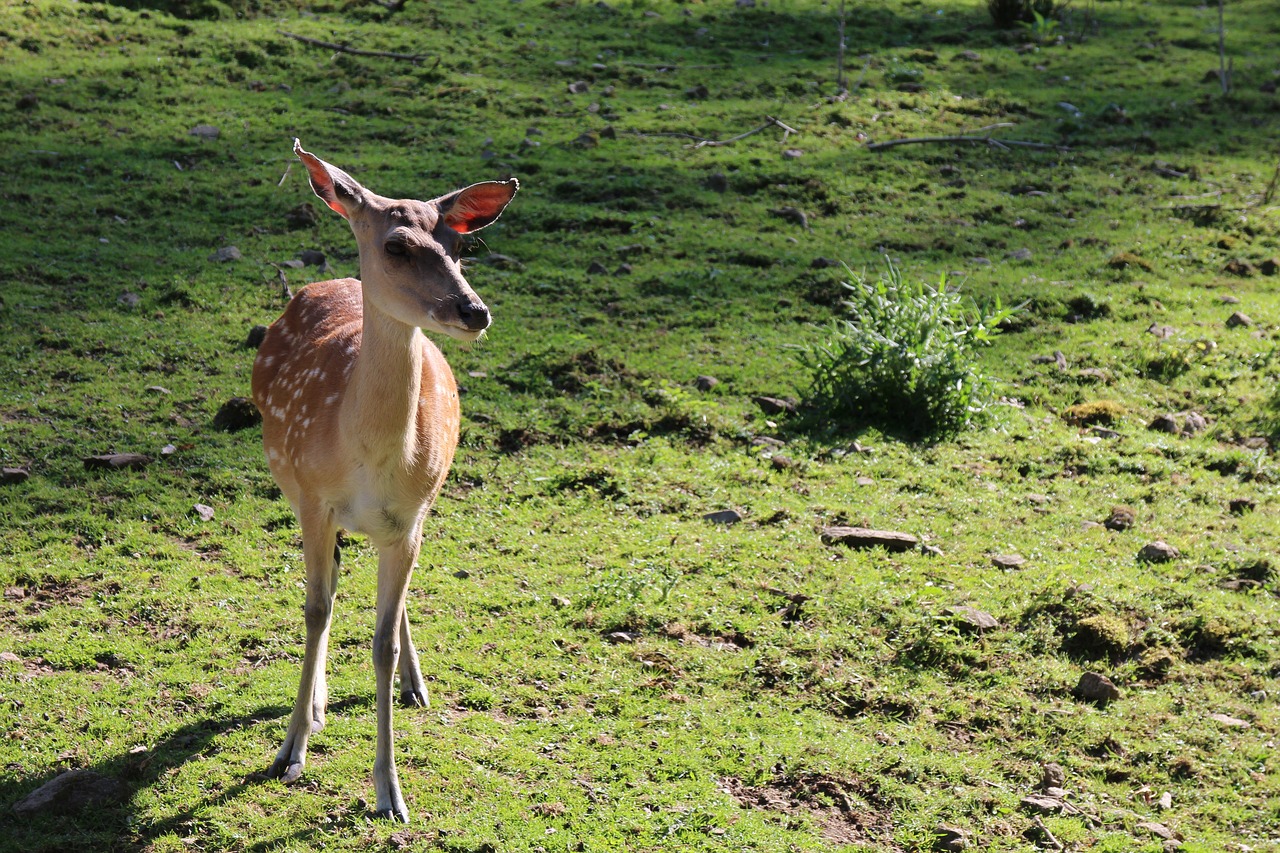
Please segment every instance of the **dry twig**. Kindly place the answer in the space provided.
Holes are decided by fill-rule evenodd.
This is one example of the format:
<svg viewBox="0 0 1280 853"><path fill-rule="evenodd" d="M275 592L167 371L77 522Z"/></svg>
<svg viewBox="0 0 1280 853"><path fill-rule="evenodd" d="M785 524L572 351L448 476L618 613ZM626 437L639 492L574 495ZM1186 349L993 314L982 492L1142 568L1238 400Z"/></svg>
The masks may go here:
<svg viewBox="0 0 1280 853"><path fill-rule="evenodd" d="M428 54L410 54L382 51L376 51L353 48L346 44L325 41L277 29L279 35L310 45L333 50L337 52L360 56L386 58L417 63L433 57ZM436 66L440 61L440 56L435 56Z"/></svg>
<svg viewBox="0 0 1280 853"><path fill-rule="evenodd" d="M868 143L865 147L870 150L879 150L902 145L915 144L947 143L964 144L985 144L998 148L1022 147L1043 150L1070 151L1068 146L1019 140L997 140L991 136L990 131L1015 126L1011 123L998 123L964 134L940 136L906 138L873 143Z"/></svg>
<svg viewBox="0 0 1280 853"><path fill-rule="evenodd" d="M771 116L766 116L766 123L750 130L724 140L715 140L681 132L667 132L651 133L629 132L642 138L659 137L673 137L694 140L693 148L724 146L773 127L781 128L784 132L782 142L786 141L790 134L799 134L800 132L777 119Z"/></svg>

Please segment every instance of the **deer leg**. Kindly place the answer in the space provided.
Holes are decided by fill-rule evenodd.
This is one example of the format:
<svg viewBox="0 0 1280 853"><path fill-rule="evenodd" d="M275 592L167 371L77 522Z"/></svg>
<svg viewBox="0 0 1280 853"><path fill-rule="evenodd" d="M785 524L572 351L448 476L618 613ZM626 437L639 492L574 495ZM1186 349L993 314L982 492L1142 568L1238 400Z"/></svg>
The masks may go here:
<svg viewBox="0 0 1280 853"><path fill-rule="evenodd" d="M407 620L407 608L402 610L399 633L400 639L399 669L400 681L400 704L406 707L429 707L428 689L421 674L418 655L412 640L410 626Z"/></svg>
<svg viewBox="0 0 1280 853"><path fill-rule="evenodd" d="M299 689L285 739L267 774L286 783L294 782L302 773L305 763L308 736L323 727L327 697L325 673L329 632L338 576L338 550L336 544L336 529L327 515L317 512L299 512L302 531L307 580L305 609L306 639Z"/></svg>
<svg viewBox="0 0 1280 853"><path fill-rule="evenodd" d="M408 813L400 789L393 748L393 677L401 647L401 639L407 633L404 612L407 588L417 556L420 543L420 533L410 540L379 548L378 588L373 649L373 660L376 677L377 742L374 775L377 816L408 823Z"/></svg>

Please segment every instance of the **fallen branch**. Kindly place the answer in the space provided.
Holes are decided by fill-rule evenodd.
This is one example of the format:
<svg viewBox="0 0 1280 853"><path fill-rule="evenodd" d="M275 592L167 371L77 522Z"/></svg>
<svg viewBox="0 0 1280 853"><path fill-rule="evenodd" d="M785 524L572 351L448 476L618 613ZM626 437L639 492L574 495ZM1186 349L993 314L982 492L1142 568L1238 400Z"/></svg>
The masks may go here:
<svg viewBox="0 0 1280 853"><path fill-rule="evenodd" d="M879 150L902 145L915 144L949 143L966 144L985 144L1006 150L1011 147L1024 147L1033 149L1067 151L1071 150L1068 146L1019 140L999 140L992 137L990 133L982 132L1015 126L1011 123L999 123L964 134L954 135L906 138L874 143L868 143L865 147L870 150Z"/></svg>
<svg viewBox="0 0 1280 853"><path fill-rule="evenodd" d="M428 54L410 54L382 51L376 51L353 48L346 44L330 42L304 36L281 30L277 30L279 35L310 45L333 50L337 52L360 56L386 58L417 63L433 57ZM440 57L435 55L436 65L440 63Z"/></svg>
<svg viewBox="0 0 1280 853"><path fill-rule="evenodd" d="M716 140L682 132L671 132L645 133L633 131L627 131L631 134L643 138L670 137L694 140L693 148L725 146L773 127L781 128L784 132L782 141L785 142L790 134L797 134L801 132L771 116L766 116L766 123L750 130L724 140Z"/></svg>

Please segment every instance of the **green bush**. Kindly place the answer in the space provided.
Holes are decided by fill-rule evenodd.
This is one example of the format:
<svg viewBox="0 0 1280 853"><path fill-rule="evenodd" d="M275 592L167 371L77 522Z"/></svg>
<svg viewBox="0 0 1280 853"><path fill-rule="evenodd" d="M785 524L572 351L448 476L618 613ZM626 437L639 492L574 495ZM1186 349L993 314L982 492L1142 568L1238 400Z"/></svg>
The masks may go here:
<svg viewBox="0 0 1280 853"><path fill-rule="evenodd" d="M849 270L852 281L844 283L850 297L842 303L850 316L834 319L827 340L799 349L801 364L812 374L808 401L829 415L853 419L914 437L953 434L968 426L985 410L991 399L991 381L978 369L977 348L998 333L998 325L1019 310L1004 309L997 300L994 311L987 315L949 288L944 274L937 287L904 283L900 271L889 261L885 272L874 283Z"/></svg>

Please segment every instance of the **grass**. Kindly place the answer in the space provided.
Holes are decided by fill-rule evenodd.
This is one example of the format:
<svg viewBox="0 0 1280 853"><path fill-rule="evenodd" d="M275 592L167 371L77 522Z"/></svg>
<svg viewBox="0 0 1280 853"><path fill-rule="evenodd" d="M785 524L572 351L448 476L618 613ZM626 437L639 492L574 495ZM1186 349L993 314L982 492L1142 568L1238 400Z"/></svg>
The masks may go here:
<svg viewBox="0 0 1280 853"><path fill-rule="evenodd" d="M890 2L848 16L850 97L836 101L836 5L816 3L409 3L395 14L373 3L26 3L0 8L0 323L0 461L31 476L0 491L0 850L903 850L930 849L940 824L967 831L971 849L1030 850L1045 840L1022 799L1037 788L1045 761L1062 765L1072 810L1041 822L1068 849L1162 850L1149 821L1178 833L1186 850L1277 849L1280 789L1271 742L1278 726L1276 291L1264 263L1280 255L1276 201L1262 198L1276 167L1275 18L1262 0L1227 6L1234 92L1223 98L1216 77L1216 10L1166 2L1092 5L1069 13L1045 44L995 30L982 4ZM405 829L371 819L373 552L357 537L345 549L330 667L331 713L298 786L259 781L284 732L302 655L302 570L297 527L265 468L257 430L215 431L218 407L249 389L248 330L283 309L277 264L322 249L334 275L356 275L355 243L336 215L296 228L286 214L312 197L289 154L292 137L382 194L434 196L474 181L518 175L523 191L476 248L469 278L496 316L484 343L444 348L464 387L464 443L427 533L410 605L433 707L396 713L401 779L414 823ZM892 424L854 426L813 417L802 404L808 378L789 345L819 343L842 298L843 267L875 271L886 253L911 281L953 280L979 304L1027 305L978 358L1001 398L989 426L937 442L901 442ZM92 768L128 784L122 805L20 820L8 807L66 768ZM835 523L912 532L941 554L846 550L821 544L818 529ZM1069 151L923 144L869 152L862 142L955 133L1003 122L999 137L1067 145ZM321 50L281 36L279 29L372 50L431 55L419 64ZM1082 672L1107 674L1124 695L1102 707L1072 695ZM84 456L144 452L155 460L142 471L85 471ZM1209 428L1189 436L1147 430L1158 414L1200 412ZM949 609L964 604L994 615L1001 627L976 632ZM724 139L762 125L768 115L787 123L717 148L667 133ZM765 415L754 396L801 398L798 415ZM1181 551L1170 563L1139 562L1139 549L1159 538ZM1099 527L1119 504L1134 510L1129 530ZM1067 422L1071 410L1108 411L1109 424ZM726 528L701 517L730 507L746 519ZM293 288L322 274L283 267ZM234 244L241 261L208 260Z"/></svg>

